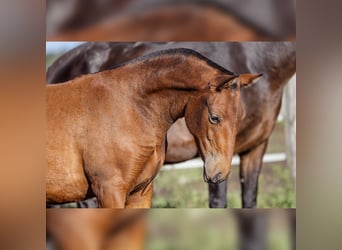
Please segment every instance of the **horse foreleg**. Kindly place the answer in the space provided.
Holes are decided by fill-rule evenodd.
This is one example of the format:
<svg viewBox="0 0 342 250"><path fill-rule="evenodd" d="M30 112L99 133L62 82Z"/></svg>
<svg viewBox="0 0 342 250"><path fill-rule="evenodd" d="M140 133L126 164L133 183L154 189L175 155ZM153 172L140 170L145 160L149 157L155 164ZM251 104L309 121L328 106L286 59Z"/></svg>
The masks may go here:
<svg viewBox="0 0 342 250"><path fill-rule="evenodd" d="M228 179L218 184L209 183L208 185L209 191L209 207L212 208L226 208L227 206L227 187Z"/></svg>
<svg viewBox="0 0 342 250"><path fill-rule="evenodd" d="M126 207L129 208L149 208L151 207L153 191L153 183L151 182L147 187L142 190L128 196L127 198Z"/></svg>
<svg viewBox="0 0 342 250"><path fill-rule="evenodd" d="M111 181L103 182L101 184L92 186L93 191L95 194L97 198L99 205L100 208L124 208L126 200L127 192L123 185L113 184L112 180Z"/></svg>
<svg viewBox="0 0 342 250"><path fill-rule="evenodd" d="M266 149L268 141L263 143L252 149L247 152L240 154L240 179L242 195L242 208L255 208L257 204L258 180L262 165L262 159Z"/></svg>

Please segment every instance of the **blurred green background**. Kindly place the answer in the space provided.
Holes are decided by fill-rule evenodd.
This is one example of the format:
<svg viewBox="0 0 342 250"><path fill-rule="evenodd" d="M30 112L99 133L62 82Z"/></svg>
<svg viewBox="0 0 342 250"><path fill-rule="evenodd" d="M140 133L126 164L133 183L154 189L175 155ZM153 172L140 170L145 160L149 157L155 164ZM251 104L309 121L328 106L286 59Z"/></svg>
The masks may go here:
<svg viewBox="0 0 342 250"><path fill-rule="evenodd" d="M219 209L168 209L156 210L150 210L148 217L148 236L146 242L146 249L151 250L185 250L189 249L206 250L239 249L239 233L237 229L237 217L233 210ZM266 227L262 229L266 236L266 241L269 249L274 250L287 250L291 249L291 243L289 217L289 210L272 209L261 211L266 221ZM261 216L257 212L255 216Z"/></svg>

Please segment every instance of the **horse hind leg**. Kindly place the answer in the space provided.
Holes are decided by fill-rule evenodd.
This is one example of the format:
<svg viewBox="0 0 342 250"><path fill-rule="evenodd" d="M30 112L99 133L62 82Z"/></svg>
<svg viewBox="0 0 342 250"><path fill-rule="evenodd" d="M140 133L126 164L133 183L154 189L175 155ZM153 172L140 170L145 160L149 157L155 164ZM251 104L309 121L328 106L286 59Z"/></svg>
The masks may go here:
<svg viewBox="0 0 342 250"><path fill-rule="evenodd" d="M268 141L266 141L252 149L247 152L240 154L240 179L241 187L242 195L241 193L242 199L242 208L256 208L257 204L258 180L262 165L263 156L266 150Z"/></svg>

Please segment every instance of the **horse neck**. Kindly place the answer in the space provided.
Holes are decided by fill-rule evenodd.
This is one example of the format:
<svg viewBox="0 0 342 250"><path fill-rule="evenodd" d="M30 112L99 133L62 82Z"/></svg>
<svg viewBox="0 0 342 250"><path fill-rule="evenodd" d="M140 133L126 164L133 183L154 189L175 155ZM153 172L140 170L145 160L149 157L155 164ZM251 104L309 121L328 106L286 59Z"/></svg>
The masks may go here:
<svg viewBox="0 0 342 250"><path fill-rule="evenodd" d="M183 57L176 57L168 56L164 58L151 59L126 65L111 72L112 75L125 75L124 79L121 79L122 85L124 85L127 93L131 93L130 97L136 103L140 113L150 120L158 121L158 124L167 130L177 119L184 116L186 105L191 98L199 94L199 91L204 90L208 87L209 80L207 80L209 74L213 75L213 69L211 69L204 63L194 63L190 65L189 60L196 60Z"/></svg>
<svg viewBox="0 0 342 250"><path fill-rule="evenodd" d="M138 84L144 93L153 93L165 90L169 90L192 91L204 89L207 87L207 81L203 80L208 74L212 74L214 70L210 69L206 63L192 56L174 55L165 55L160 57L150 59L146 61L138 62L130 65L129 70L133 72L140 72L138 76L145 79Z"/></svg>
<svg viewBox="0 0 342 250"><path fill-rule="evenodd" d="M257 43L253 46L246 46L244 49L246 55L255 55L253 56L248 56L249 60L248 65L253 72L261 72L265 73L269 83L271 84L272 89L282 89L288 81L294 74L296 70L296 48L294 43L290 42L266 42L262 43ZM265 59L259 59L261 58L267 58Z"/></svg>

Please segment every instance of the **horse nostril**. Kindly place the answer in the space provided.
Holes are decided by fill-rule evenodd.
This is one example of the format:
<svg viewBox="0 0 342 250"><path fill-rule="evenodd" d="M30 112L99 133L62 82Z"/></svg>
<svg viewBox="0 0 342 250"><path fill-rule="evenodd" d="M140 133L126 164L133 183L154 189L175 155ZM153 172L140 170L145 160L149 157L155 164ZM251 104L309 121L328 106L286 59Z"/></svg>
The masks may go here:
<svg viewBox="0 0 342 250"><path fill-rule="evenodd" d="M221 172L217 173L212 179L212 182L215 183L219 181L222 173Z"/></svg>
<svg viewBox="0 0 342 250"><path fill-rule="evenodd" d="M209 180L209 178L206 174L205 169L203 169L203 178L205 182L208 182Z"/></svg>

